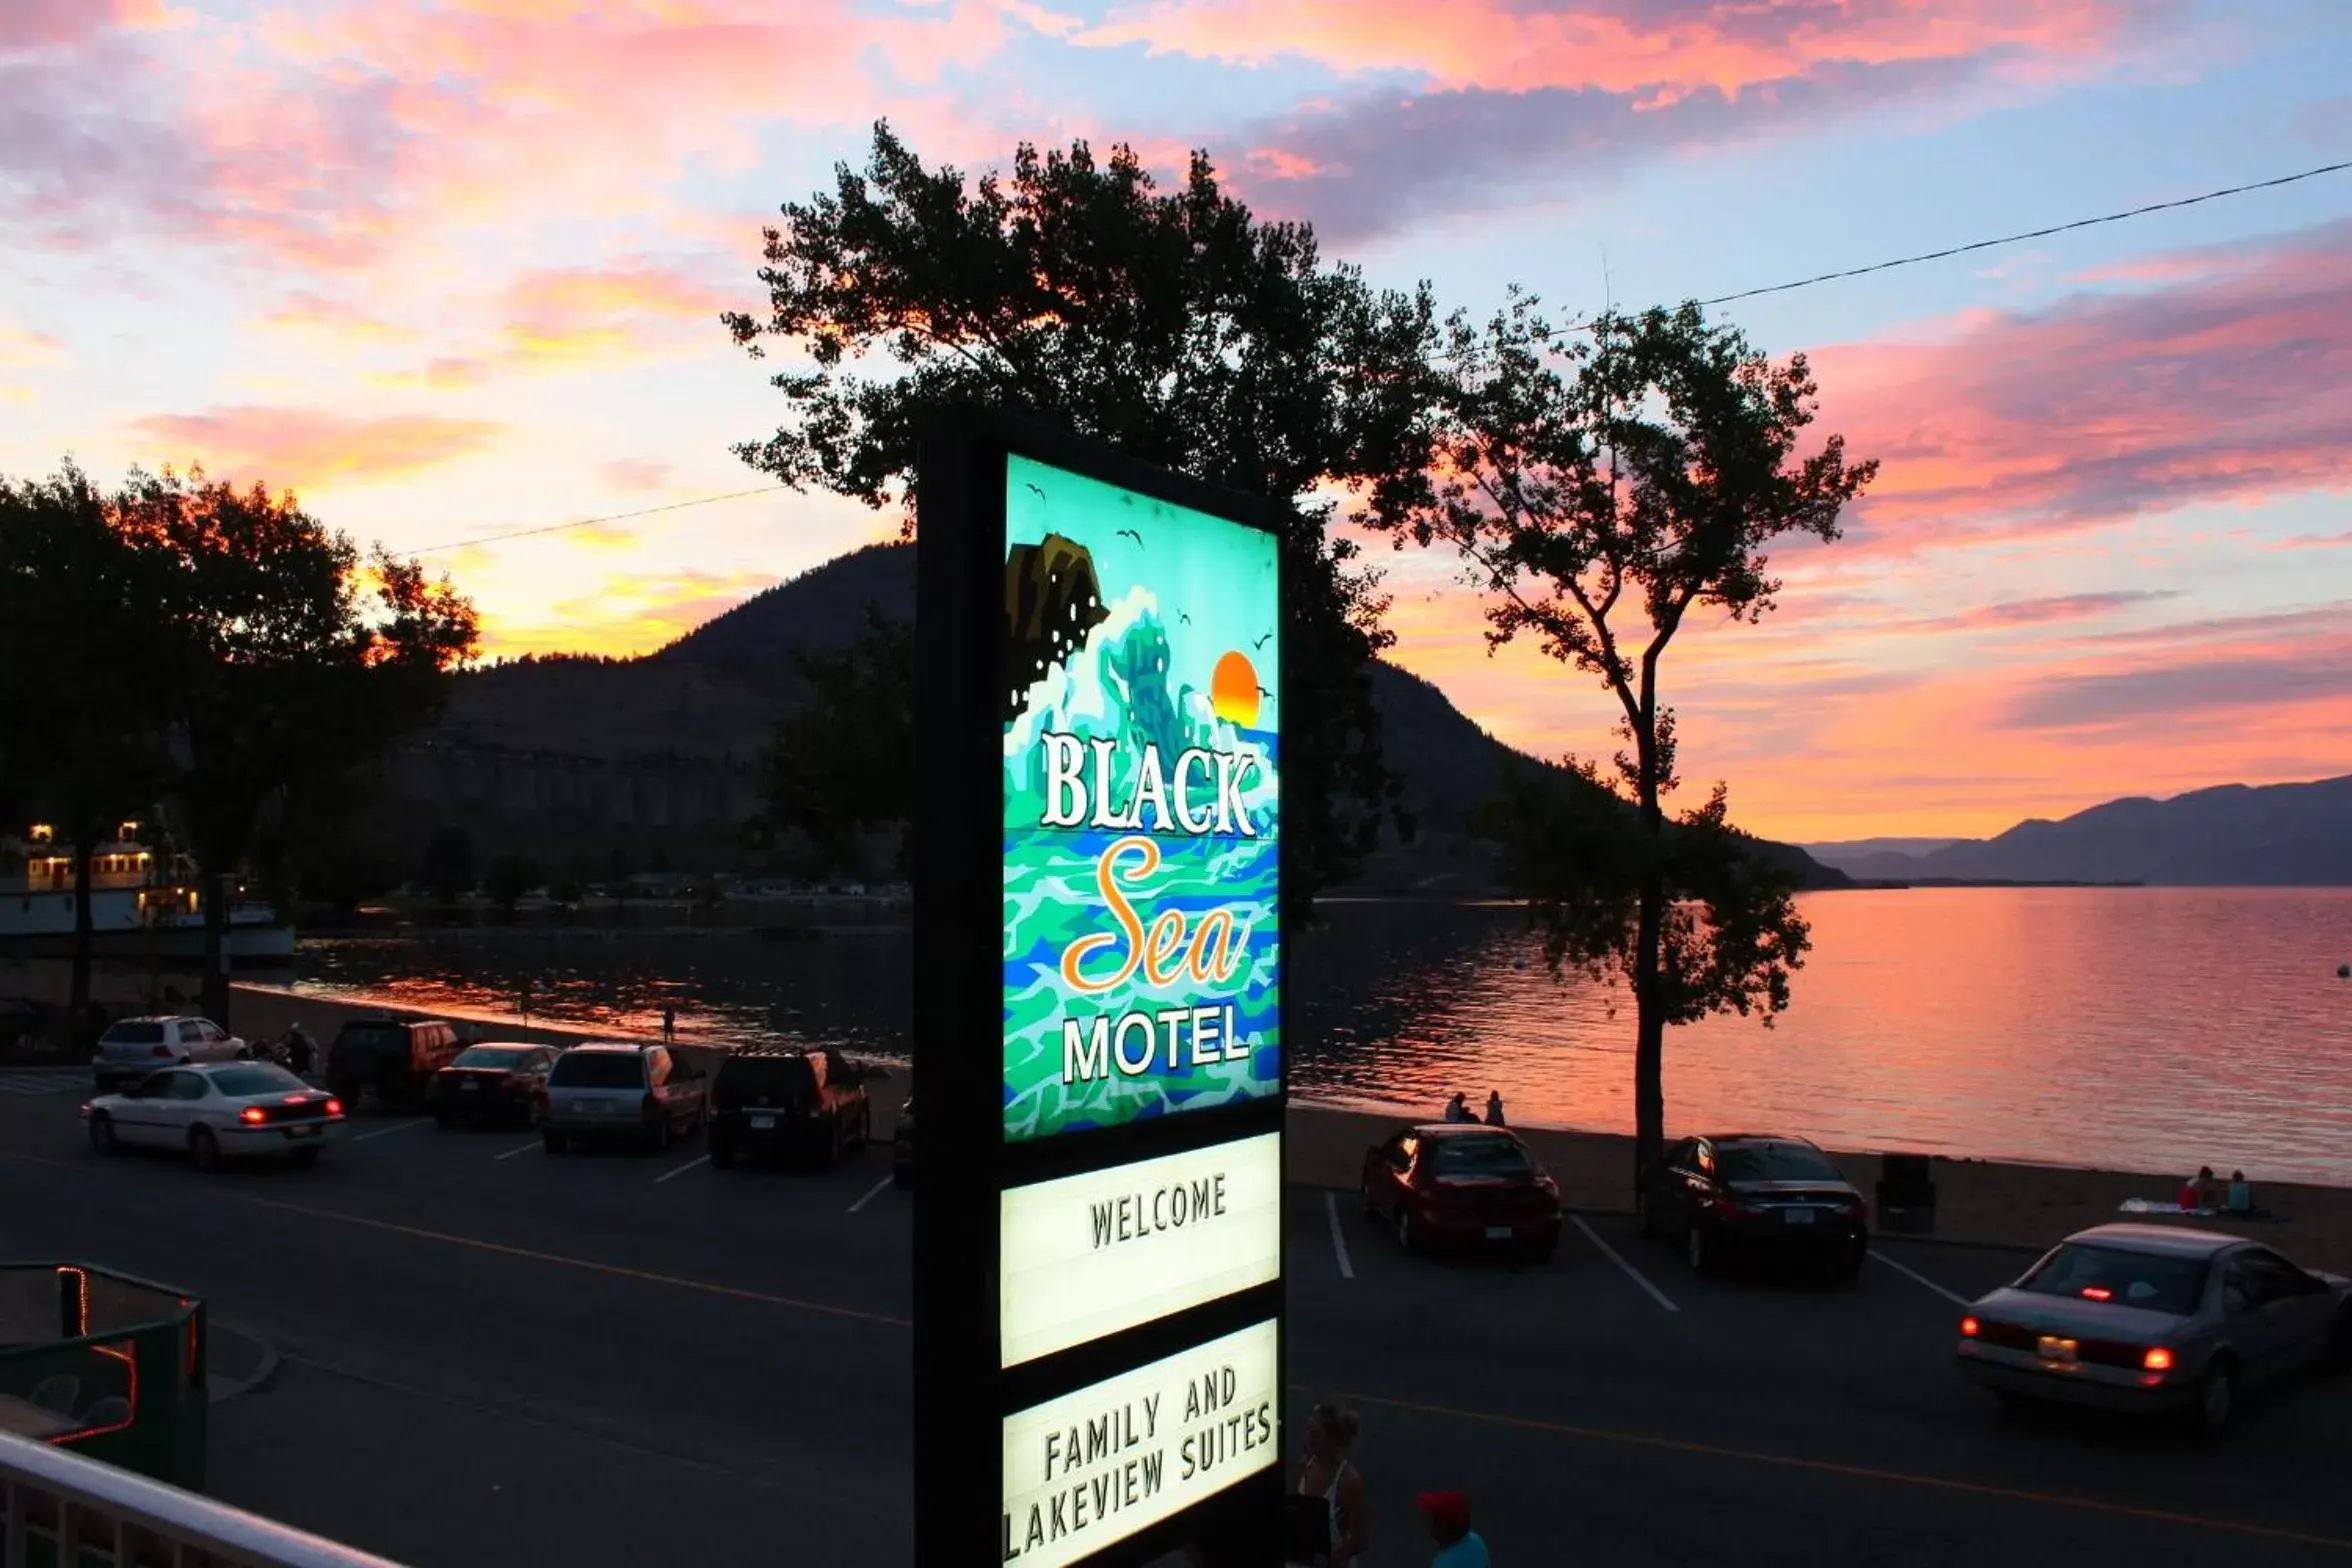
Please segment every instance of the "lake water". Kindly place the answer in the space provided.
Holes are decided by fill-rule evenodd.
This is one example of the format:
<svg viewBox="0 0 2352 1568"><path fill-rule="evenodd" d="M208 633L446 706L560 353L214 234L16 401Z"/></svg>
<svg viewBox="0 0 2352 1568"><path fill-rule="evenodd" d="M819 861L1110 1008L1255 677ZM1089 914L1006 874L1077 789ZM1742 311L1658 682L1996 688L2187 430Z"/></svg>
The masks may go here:
<svg viewBox="0 0 2352 1568"><path fill-rule="evenodd" d="M2352 889L1949 889L1811 894L1802 903L1816 940L1789 1009L1771 1030L1734 1016L1668 1032L1665 1075L1670 1129L1793 1131L1842 1148L1892 1148L2172 1173L2206 1164L2263 1179L2352 1183L2352 984L2334 973L2352 954ZM1434 1112L1450 1092L1501 1089L1512 1121L1626 1132L1631 1126L1632 1015L1624 992L1550 977L1516 910L1399 903L1327 905L1324 926L1293 937L1291 1015L1294 1091L1312 1099ZM670 1005L685 1036L730 1041L779 1032L894 1056L906 1052L912 974L903 932L775 943L737 932L691 936L522 930L304 942L298 987L509 1020L527 979L535 1017L649 1031Z"/></svg>

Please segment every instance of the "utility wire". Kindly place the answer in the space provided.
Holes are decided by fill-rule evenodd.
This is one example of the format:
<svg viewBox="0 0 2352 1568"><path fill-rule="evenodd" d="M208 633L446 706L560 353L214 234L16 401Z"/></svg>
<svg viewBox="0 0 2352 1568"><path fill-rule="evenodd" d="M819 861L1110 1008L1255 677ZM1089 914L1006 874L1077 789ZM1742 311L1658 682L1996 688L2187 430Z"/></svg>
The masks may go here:
<svg viewBox="0 0 2352 1568"><path fill-rule="evenodd" d="M1702 305L1715 306L1871 274L2125 220L2157 212L2188 207L2228 197L2287 185L2352 168L2352 160L2324 165L2275 178L2233 186L2043 228L1827 273L1703 300ZM778 485L696 498L630 512L586 518L445 543L408 553L422 556L528 538L774 492L788 488ZM1573 323L1568 330L1587 330L1589 323Z"/></svg>
<svg viewBox="0 0 2352 1568"><path fill-rule="evenodd" d="M1860 276L2119 221L2161 211L2183 208L2227 197L2281 186L2352 168L2352 161L2338 162L2263 181L2228 187L2184 198L2160 202L2026 232L1979 241L1930 252L1822 274L1770 286L1751 289L1702 301L1705 305L1714 306Z"/></svg>
<svg viewBox="0 0 2352 1568"><path fill-rule="evenodd" d="M561 532L594 525L631 519L729 500L778 492L789 487L770 485L747 490L700 497L634 511L579 519L445 543L406 553L416 557Z"/></svg>

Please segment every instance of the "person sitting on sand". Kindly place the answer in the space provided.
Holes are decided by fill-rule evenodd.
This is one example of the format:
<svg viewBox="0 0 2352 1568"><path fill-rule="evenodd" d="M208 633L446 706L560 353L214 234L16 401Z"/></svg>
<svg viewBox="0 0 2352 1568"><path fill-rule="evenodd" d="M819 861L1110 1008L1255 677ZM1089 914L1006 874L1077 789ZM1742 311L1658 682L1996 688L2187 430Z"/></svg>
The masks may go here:
<svg viewBox="0 0 2352 1568"><path fill-rule="evenodd" d="M2254 1205L2250 1183L2246 1179L2242 1170L2233 1170L2226 1194L2226 1210L2230 1215L2245 1216L2254 1213Z"/></svg>
<svg viewBox="0 0 2352 1568"><path fill-rule="evenodd" d="M1475 1122L1476 1118L1467 1106L1465 1093L1457 1091L1446 1105L1443 1120L1448 1123L1466 1123Z"/></svg>
<svg viewBox="0 0 2352 1568"><path fill-rule="evenodd" d="M2199 1206L2200 1190L2198 1177L2183 1178L2176 1192L2176 1206L2184 1212L2193 1210Z"/></svg>

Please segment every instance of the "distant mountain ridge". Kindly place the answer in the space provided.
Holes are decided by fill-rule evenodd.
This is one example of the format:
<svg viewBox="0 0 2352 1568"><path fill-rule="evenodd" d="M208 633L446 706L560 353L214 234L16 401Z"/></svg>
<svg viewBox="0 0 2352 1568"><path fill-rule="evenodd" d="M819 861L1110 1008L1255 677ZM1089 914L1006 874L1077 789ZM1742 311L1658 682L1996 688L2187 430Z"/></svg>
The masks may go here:
<svg viewBox="0 0 2352 1568"><path fill-rule="evenodd" d="M913 547L892 543L864 547L760 592L641 660L541 659L508 663L464 676L441 723L393 756L379 826L382 837L414 848L437 826L463 826L483 853L523 852L554 866L621 846L640 863L656 849L676 866L731 864L739 857L739 828L757 806L757 754L774 722L801 700L793 654L852 641L869 602L901 619L914 615ZM1391 665L1376 663L1371 676L1387 754L1419 830L1412 842L1384 841L1350 891L1488 897L1498 891L1493 848L1469 834L1468 813L1494 794L1506 761L1518 755L1458 711L1435 686ZM1791 846L1766 843L1760 853L1797 871L1809 887L1844 886L1847 879Z"/></svg>
<svg viewBox="0 0 2352 1568"><path fill-rule="evenodd" d="M1871 880L1960 880L2136 882L2154 886L2352 886L2352 774L2303 783L2217 786L2162 799L2131 797L2107 802L2058 820L2029 819L1988 840L1962 840L1922 854L1881 851L1847 855L1838 844L1809 847L1855 878Z"/></svg>

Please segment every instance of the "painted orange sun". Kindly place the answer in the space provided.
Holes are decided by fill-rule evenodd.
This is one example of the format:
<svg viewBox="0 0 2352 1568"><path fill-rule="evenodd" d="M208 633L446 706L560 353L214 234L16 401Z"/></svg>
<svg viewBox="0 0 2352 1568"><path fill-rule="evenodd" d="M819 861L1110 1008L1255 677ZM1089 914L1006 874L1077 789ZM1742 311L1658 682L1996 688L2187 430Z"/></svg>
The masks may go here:
<svg viewBox="0 0 2352 1568"><path fill-rule="evenodd" d="M1257 673L1249 660L1238 651L1229 651L1220 658L1213 672L1210 693L1212 709L1219 718L1245 729L1256 726L1260 706L1260 693Z"/></svg>

